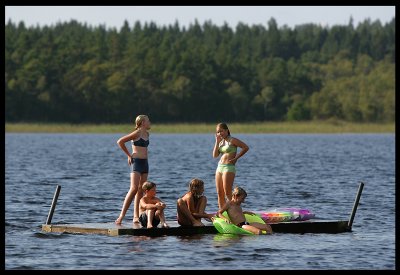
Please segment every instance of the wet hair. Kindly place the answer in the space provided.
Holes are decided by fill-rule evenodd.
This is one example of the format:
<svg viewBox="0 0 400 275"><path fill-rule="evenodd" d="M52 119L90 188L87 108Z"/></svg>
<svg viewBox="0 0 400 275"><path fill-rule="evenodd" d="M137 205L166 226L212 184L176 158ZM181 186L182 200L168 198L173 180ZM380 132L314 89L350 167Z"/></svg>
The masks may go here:
<svg viewBox="0 0 400 275"><path fill-rule="evenodd" d="M189 191L196 197L200 197L203 193L204 189L204 182L202 180L195 178L191 180L189 184ZM201 190L202 188L203 190Z"/></svg>
<svg viewBox="0 0 400 275"><path fill-rule="evenodd" d="M235 187L232 193L233 196L239 196L244 195L242 196L247 197L247 193L243 188L239 187Z"/></svg>
<svg viewBox="0 0 400 275"><path fill-rule="evenodd" d="M147 117L148 120L148 116L146 115L138 115L135 120L135 125L136 123L135 129L138 129L142 124Z"/></svg>
<svg viewBox="0 0 400 275"><path fill-rule="evenodd" d="M217 125L217 129L219 127L223 129L228 131L228 135L230 136L231 135L228 127L226 123L220 123L218 124Z"/></svg>
<svg viewBox="0 0 400 275"><path fill-rule="evenodd" d="M143 183L142 188L143 191L147 191L151 189L156 186L156 184L150 181L147 181Z"/></svg>

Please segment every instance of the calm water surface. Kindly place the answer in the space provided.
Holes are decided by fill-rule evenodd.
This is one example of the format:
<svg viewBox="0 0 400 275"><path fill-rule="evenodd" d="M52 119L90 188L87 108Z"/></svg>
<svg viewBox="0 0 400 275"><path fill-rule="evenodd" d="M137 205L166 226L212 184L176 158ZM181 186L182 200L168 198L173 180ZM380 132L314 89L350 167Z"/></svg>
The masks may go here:
<svg viewBox="0 0 400 275"><path fill-rule="evenodd" d="M289 234L279 233L269 236L198 235L187 237L171 236L159 237L86 235L42 232L41 225L46 222L56 185L62 186L52 223L71 223L112 222L117 218L125 195L129 187L129 168L125 156L115 142L122 134L5 134L5 269L295 269L364 269L395 270L395 134L248 134L234 135L250 145L250 151L238 161L235 183L247 189L248 196L243 206L245 210L260 211L275 207L298 207L311 209L318 218L344 220L349 218L360 180L365 184L353 226L353 232L337 234ZM214 174L218 159L211 158L215 138L212 134L151 134L149 150L150 180L157 182L157 195L167 203L166 220L176 220L176 199L187 191L189 180L196 176L204 180L209 213L217 210ZM123 223L130 223L133 214L131 207Z"/></svg>

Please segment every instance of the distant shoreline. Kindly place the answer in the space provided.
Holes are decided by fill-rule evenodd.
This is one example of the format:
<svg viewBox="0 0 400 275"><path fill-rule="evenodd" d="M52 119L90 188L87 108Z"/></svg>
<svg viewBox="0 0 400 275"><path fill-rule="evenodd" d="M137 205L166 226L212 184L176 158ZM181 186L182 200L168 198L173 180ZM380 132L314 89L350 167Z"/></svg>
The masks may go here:
<svg viewBox="0 0 400 275"><path fill-rule="evenodd" d="M395 133L395 123L357 123L333 120L326 121L314 121L292 122L262 122L240 123L233 123L226 122L232 133L326 133ZM8 133L128 133L134 130L134 124L79 124L57 123L5 123L5 132ZM215 123L168 123L162 124L152 123L151 133L214 133L217 122Z"/></svg>

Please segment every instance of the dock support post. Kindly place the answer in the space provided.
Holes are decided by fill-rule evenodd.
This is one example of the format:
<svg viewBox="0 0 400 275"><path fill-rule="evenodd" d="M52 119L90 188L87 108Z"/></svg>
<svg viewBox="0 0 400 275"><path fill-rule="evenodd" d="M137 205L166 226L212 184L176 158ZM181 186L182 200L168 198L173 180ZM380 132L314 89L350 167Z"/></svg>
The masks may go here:
<svg viewBox="0 0 400 275"><path fill-rule="evenodd" d="M359 188L357 194L353 207L350 218L348 222L348 228L351 230L355 215L359 202L361 194L363 189L364 183L362 182L360 182Z"/></svg>
<svg viewBox="0 0 400 275"><path fill-rule="evenodd" d="M56 205L57 201L61 188L61 186L59 185L57 185L52 202L50 210L47 218L46 225L49 225L51 222L52 218Z"/></svg>

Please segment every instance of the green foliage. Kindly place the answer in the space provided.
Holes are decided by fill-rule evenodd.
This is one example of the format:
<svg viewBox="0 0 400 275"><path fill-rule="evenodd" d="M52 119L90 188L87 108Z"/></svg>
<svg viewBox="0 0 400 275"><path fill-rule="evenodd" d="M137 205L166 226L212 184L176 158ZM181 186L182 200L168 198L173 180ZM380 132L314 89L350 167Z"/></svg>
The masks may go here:
<svg viewBox="0 0 400 275"><path fill-rule="evenodd" d="M8 122L28 121L82 123L122 123L133 120L138 114L147 113L153 121L166 122L264 121L302 121L312 119L328 119L361 122L393 122L395 118L395 20L383 25L378 21L367 20L354 27L351 20L348 26L334 26L328 28L313 24L300 25L292 29L286 26L280 27L272 17L265 25L248 26L240 22L233 30L226 24L218 28L209 21L201 25L196 21L187 28L180 28L178 21L174 25L159 27L153 22L142 24L136 21L132 27L126 20L120 30L108 29L104 26L89 27L74 20L52 26L26 28L24 21L17 24L10 21L5 25L5 117Z"/></svg>

